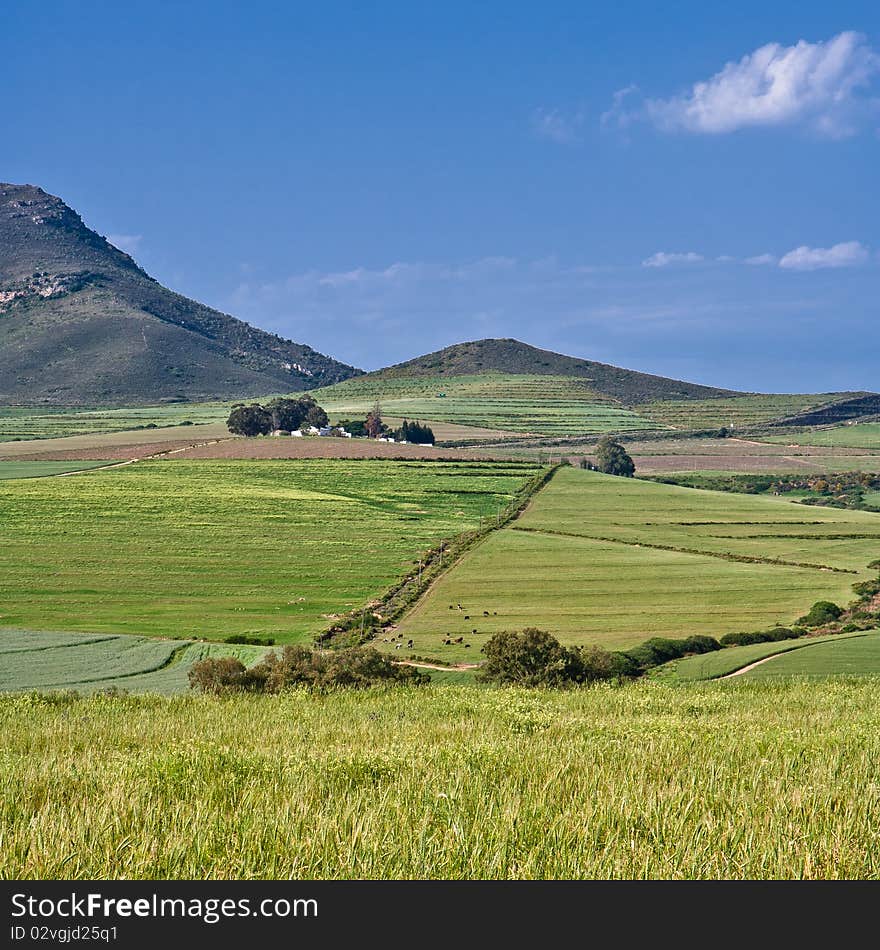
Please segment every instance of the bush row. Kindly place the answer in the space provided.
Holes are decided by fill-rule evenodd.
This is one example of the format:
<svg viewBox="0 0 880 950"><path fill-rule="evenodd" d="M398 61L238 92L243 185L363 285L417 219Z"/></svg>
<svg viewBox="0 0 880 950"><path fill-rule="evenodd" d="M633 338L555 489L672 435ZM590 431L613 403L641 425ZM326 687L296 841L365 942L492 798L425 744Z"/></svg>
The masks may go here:
<svg viewBox="0 0 880 950"><path fill-rule="evenodd" d="M272 651L259 663L249 668L236 658L210 658L195 662L189 672L190 688L217 695L247 692L273 693L299 686L320 690L339 688L362 688L382 684L401 684L422 685L429 682L429 675L414 667L397 665L374 648L357 647L324 653L301 646L288 645L279 653Z"/></svg>

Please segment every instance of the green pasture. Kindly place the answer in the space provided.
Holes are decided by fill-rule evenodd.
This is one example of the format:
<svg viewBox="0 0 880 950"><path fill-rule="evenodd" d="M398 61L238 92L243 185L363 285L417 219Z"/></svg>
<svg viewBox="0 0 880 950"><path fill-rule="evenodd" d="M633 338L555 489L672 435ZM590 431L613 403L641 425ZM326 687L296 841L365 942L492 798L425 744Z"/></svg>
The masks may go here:
<svg viewBox="0 0 880 950"><path fill-rule="evenodd" d="M0 461L0 480L4 480L43 477L88 470L100 467L110 463L103 461Z"/></svg>
<svg viewBox="0 0 880 950"><path fill-rule="evenodd" d="M368 462L324 460L246 461L155 461L96 472L84 477L0 482L0 627L220 639L232 634L270 635L280 642L299 641L329 626L335 616L379 596L416 562L421 552L495 514L537 468L517 463Z"/></svg>
<svg viewBox="0 0 880 950"><path fill-rule="evenodd" d="M567 642L625 649L652 636L720 635L790 623L821 598L845 604L853 599L852 585L875 575L866 568L880 551L880 522L873 513L796 506L783 499L696 490L563 468L515 524L491 535L439 580L400 625L400 631L413 642L412 653L448 660L479 660L481 646L494 632L537 626Z"/></svg>
<svg viewBox="0 0 880 950"><path fill-rule="evenodd" d="M225 421L233 402L218 402L200 403L171 403L159 406L116 408L9 407L0 407L0 443L5 441L53 438L141 429L151 425L155 427L175 426L185 422L197 424Z"/></svg>
<svg viewBox="0 0 880 950"><path fill-rule="evenodd" d="M791 676L816 678L820 677L880 674L880 632L859 637L831 639L768 661L743 674L744 678L755 680Z"/></svg>
<svg viewBox="0 0 880 950"><path fill-rule="evenodd" d="M655 424L591 389L588 380L571 377L488 373L483 375L451 377L373 378L356 378L312 393L321 405L336 417L354 416L361 417L379 400L382 410L390 416L434 420L490 429L560 435L631 431L656 428Z"/></svg>
<svg viewBox="0 0 880 950"><path fill-rule="evenodd" d="M765 441L787 445L791 444L837 448L851 448L880 449L880 422L876 423L859 423L787 434L765 438Z"/></svg>
<svg viewBox="0 0 880 950"><path fill-rule="evenodd" d="M649 674L652 678L672 682L688 682L714 679L729 675L759 660L796 650L811 648L825 642L837 643L854 638L865 637L866 633L858 632L847 634L835 634L817 637L803 637L797 639L729 647L713 652L675 660L656 668Z"/></svg>
<svg viewBox="0 0 880 950"><path fill-rule="evenodd" d="M730 681L669 686L648 682L556 692L433 686L318 695L297 689L286 694L221 698L190 696L76 697L28 693L0 695L0 877L7 880L196 879L739 879L880 878L877 840L880 680L863 678L821 681Z"/></svg>

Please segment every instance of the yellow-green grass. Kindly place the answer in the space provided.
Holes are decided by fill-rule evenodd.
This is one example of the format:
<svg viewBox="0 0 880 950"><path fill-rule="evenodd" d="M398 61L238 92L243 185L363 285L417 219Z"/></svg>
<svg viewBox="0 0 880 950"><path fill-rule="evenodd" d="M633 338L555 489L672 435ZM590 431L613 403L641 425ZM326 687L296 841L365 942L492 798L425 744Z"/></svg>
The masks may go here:
<svg viewBox="0 0 880 950"><path fill-rule="evenodd" d="M656 428L656 424L591 389L588 380L561 376L490 374L453 377L372 378L355 379L315 391L313 396L334 416L363 416L378 399L384 412L391 416L435 420L512 432L568 435Z"/></svg>
<svg viewBox="0 0 880 950"><path fill-rule="evenodd" d="M830 405L854 395L850 393L830 394L759 394L701 400L677 400L653 402L640 407L640 413L658 423L684 429L702 429L759 425L796 414L811 409Z"/></svg>
<svg viewBox="0 0 880 950"><path fill-rule="evenodd" d="M236 657L249 666L266 654L270 648L245 645L194 643L187 641L158 640L126 635L44 633L27 630L0 629L0 691L51 690L73 690L86 693L99 690L118 689L136 693L145 692L171 694L189 692L188 672L195 661L209 657Z"/></svg>
<svg viewBox="0 0 880 950"><path fill-rule="evenodd" d="M225 421L233 403L217 401L201 403L174 403L157 406L110 408L16 407L0 407L0 442L21 439L28 440L114 432L141 429L150 424L161 427L176 426L184 422L199 424Z"/></svg>
<svg viewBox="0 0 880 950"><path fill-rule="evenodd" d="M102 461L0 461L0 480L42 477L87 470L100 467L109 463Z"/></svg>
<svg viewBox="0 0 880 950"><path fill-rule="evenodd" d="M880 423L859 423L850 425L844 425L828 428L770 437L766 441L788 445L798 445L819 446L835 448L851 448L880 449Z"/></svg>
<svg viewBox="0 0 880 950"><path fill-rule="evenodd" d="M333 617L379 596L416 561L421 552L493 515L537 468L513 463L430 463L317 460L243 462L209 461L149 462L72 477L0 482L0 627L221 639L232 634L270 635L280 641L299 641L329 626Z"/></svg>
<svg viewBox="0 0 880 950"><path fill-rule="evenodd" d="M797 506L783 499L696 490L563 468L515 524L491 535L442 578L401 623L400 631L413 642L412 653L448 660L479 660L481 647L492 633L532 626L547 630L565 642L625 648L653 636L719 635L792 622L820 598L844 604L853 599L852 585L875 575L866 567L880 553L880 520L871 513ZM447 646L445 639L464 640Z"/></svg>
<svg viewBox="0 0 880 950"><path fill-rule="evenodd" d="M880 632L853 638L830 640L767 661L742 674L745 679L762 679L793 676L815 678L834 676L873 675L880 674Z"/></svg>
<svg viewBox="0 0 880 950"><path fill-rule="evenodd" d="M216 699L209 697L48 697L24 693L0 697L0 878L99 879L680 878L876 878L880 875L879 788L876 763L880 757L880 679L813 682L738 682L666 686L650 683L549 693L445 686L317 695L298 690L284 695Z"/></svg>
<svg viewBox="0 0 880 950"><path fill-rule="evenodd" d="M649 675L657 680L682 682L715 679L738 671L757 661L794 650L809 648L824 642L834 642L867 636L862 631L848 634L835 634L817 637L802 637L797 639L729 647L710 653L692 656L672 661L652 670Z"/></svg>

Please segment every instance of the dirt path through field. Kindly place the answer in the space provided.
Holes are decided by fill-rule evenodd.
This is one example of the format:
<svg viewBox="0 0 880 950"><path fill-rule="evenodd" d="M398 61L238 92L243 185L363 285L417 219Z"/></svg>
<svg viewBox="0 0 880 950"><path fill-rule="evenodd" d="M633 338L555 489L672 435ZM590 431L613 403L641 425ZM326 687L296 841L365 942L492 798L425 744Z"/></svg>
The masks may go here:
<svg viewBox="0 0 880 950"><path fill-rule="evenodd" d="M731 673L724 675L718 679L726 679L742 675L765 663L794 651L788 650L780 653L774 654L756 661ZM805 647L801 647L797 649L802 649Z"/></svg>
<svg viewBox="0 0 880 950"><path fill-rule="evenodd" d="M422 662L410 661L391 661L396 665L403 665L432 670L453 672L469 670L478 668L479 664L459 664L452 666L447 666Z"/></svg>

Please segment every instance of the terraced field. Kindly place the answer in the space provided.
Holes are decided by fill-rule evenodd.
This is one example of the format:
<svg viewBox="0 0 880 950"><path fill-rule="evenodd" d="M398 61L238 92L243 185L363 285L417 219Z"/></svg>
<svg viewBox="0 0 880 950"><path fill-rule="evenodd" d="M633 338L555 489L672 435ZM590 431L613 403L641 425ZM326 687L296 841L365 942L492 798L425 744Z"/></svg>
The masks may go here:
<svg viewBox="0 0 880 950"><path fill-rule="evenodd" d="M560 376L486 374L473 376L392 378L352 380L313 392L315 397L334 417L363 416L379 400L383 411L390 416L423 419L515 432L557 435L634 431L656 428L657 424L590 389L589 380Z"/></svg>
<svg viewBox="0 0 880 950"><path fill-rule="evenodd" d="M800 507L781 499L701 491L563 468L516 523L492 535L435 584L431 592L399 625L405 639L414 639L413 653L456 661L480 659L480 647L493 632L537 625L567 642L625 648L655 635L680 636L762 629L774 623L790 623L819 598L845 603L853 599L852 584L875 576L867 567L880 553L880 519L873 513Z"/></svg>
<svg viewBox="0 0 880 950"><path fill-rule="evenodd" d="M769 437L765 441L789 445L829 447L833 449L850 448L858 448L880 450L880 423L858 423L811 431L805 431L792 434Z"/></svg>
<svg viewBox="0 0 880 950"><path fill-rule="evenodd" d="M411 567L422 551L494 515L537 468L522 463L340 461L322 459L283 461L154 461L72 477L0 482L0 627L219 639L231 634L269 635L284 643L302 640L328 626L336 614L359 606L380 594Z"/></svg>
<svg viewBox="0 0 880 950"><path fill-rule="evenodd" d="M708 429L724 427L739 428L763 424L807 410L834 404L850 397L851 393L828 394L780 394L766 395L760 394L704 400L655 402L646 404L640 408L641 414L660 424L683 429Z"/></svg>
<svg viewBox="0 0 880 950"><path fill-rule="evenodd" d="M132 692L151 692L169 695L189 692L188 673L193 663L207 657L235 656L248 666L259 660L270 648L241 645L197 643L186 641L148 639L143 637L39 632L0 628L0 691L51 690L73 690L84 693L116 688Z"/></svg>

